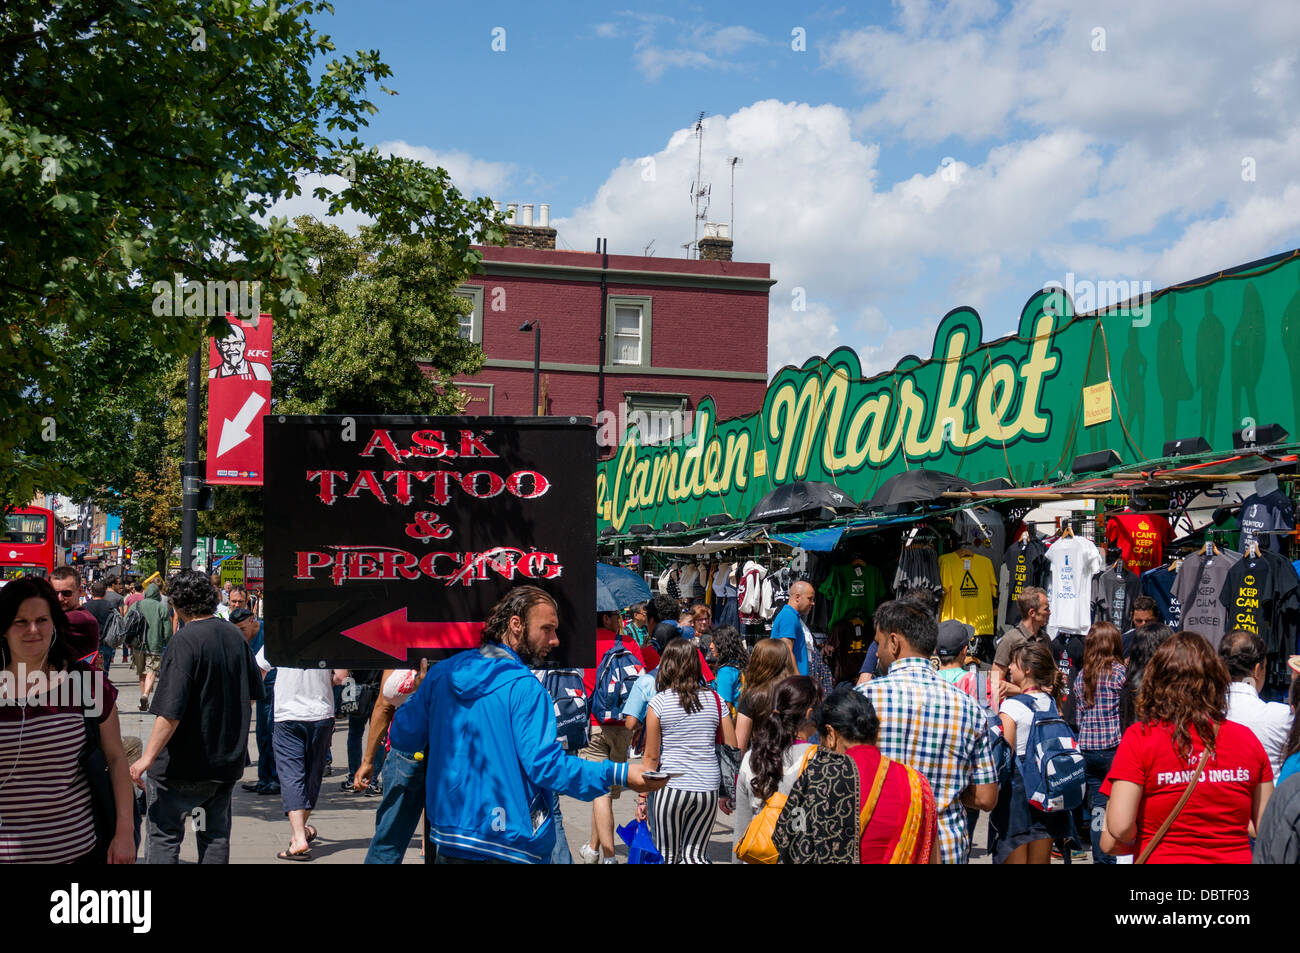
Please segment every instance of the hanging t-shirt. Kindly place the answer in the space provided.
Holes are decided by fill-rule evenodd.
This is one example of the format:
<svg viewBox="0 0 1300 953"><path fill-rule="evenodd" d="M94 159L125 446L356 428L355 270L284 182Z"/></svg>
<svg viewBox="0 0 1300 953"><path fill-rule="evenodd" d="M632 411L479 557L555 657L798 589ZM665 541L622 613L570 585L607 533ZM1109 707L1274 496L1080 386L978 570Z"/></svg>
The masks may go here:
<svg viewBox="0 0 1300 953"><path fill-rule="evenodd" d="M1296 518L1293 505L1289 497L1277 489L1263 496L1255 494L1243 501L1239 516L1240 534L1240 549L1243 553L1251 542L1258 542L1260 549L1281 552L1284 535L1276 531L1293 532L1296 526Z"/></svg>
<svg viewBox="0 0 1300 953"><path fill-rule="evenodd" d="M1046 549L1039 539L1029 539L1022 543L1013 543L1004 554L1002 565L1006 573L1006 588L1000 600L1006 604L1000 621L1008 628L1017 624L1022 620L1017 600L1024 588L1043 585L1045 575L1051 572L1045 559Z"/></svg>
<svg viewBox="0 0 1300 953"><path fill-rule="evenodd" d="M1160 566L1141 575L1142 593L1154 599L1165 625L1176 631L1181 627L1182 606L1180 600L1172 593L1177 574L1167 566Z"/></svg>
<svg viewBox="0 0 1300 953"><path fill-rule="evenodd" d="M1270 655L1284 650L1277 623L1277 614L1296 597L1300 584L1292 566L1282 558L1267 552L1261 552L1260 556L1243 558L1229 569L1219 599L1226 609L1225 632L1242 628L1261 636Z"/></svg>
<svg viewBox="0 0 1300 953"><path fill-rule="evenodd" d="M1052 639L1051 648L1058 667L1065 677L1060 713L1063 719L1077 731L1077 701L1073 693L1075 675L1081 670L1086 642L1080 633L1061 631Z"/></svg>
<svg viewBox="0 0 1300 953"><path fill-rule="evenodd" d="M1216 741L1216 749L1185 807L1149 858L1152 863L1251 863L1251 850L1247 832L1256 787L1274 777L1262 745L1250 729L1234 722L1222 723ZM1188 758L1180 758L1174 745L1172 728L1168 724L1147 725L1140 723L1131 725L1124 735L1101 793L1110 796L1113 781L1128 781L1143 787L1136 850L1139 854L1180 799L1204 748L1192 730L1192 752Z"/></svg>
<svg viewBox="0 0 1300 953"><path fill-rule="evenodd" d="M1106 621L1114 623L1122 632L1132 627L1132 602L1140 594L1141 582L1139 577L1127 571L1119 572L1117 566L1110 566L1094 578L1094 615L1098 621Z"/></svg>
<svg viewBox="0 0 1300 953"><path fill-rule="evenodd" d="M988 557L994 564L998 563L1005 549L1006 532L1003 519L997 512L987 507L977 507L972 509L962 510L957 518L957 528L959 529L962 545L981 555Z"/></svg>
<svg viewBox="0 0 1300 953"><path fill-rule="evenodd" d="M1181 629L1197 632L1204 636L1216 650L1225 632L1226 609L1220 599L1229 569L1243 558L1240 554L1227 550L1220 550L1208 559L1201 550L1185 558L1178 571L1173 590L1182 605Z"/></svg>
<svg viewBox="0 0 1300 953"><path fill-rule="evenodd" d="M1092 577L1104 567L1098 548L1089 540L1079 536L1061 538L1048 549L1047 558L1052 568L1051 610L1050 623L1059 629L1084 633L1091 626L1091 607Z"/></svg>
<svg viewBox="0 0 1300 953"><path fill-rule="evenodd" d="M957 620L973 626L977 635L994 635L994 596L997 582L990 559L967 550L959 550L938 558L940 578L944 588L944 595L939 617L940 621Z"/></svg>
<svg viewBox="0 0 1300 953"><path fill-rule="evenodd" d="M870 618L876 606L886 594L883 578L877 568L861 560L856 560L852 562L835 566L819 588L819 592L830 600L832 606L829 617L829 624L834 625L844 619L861 618L865 621Z"/></svg>
<svg viewBox="0 0 1300 953"><path fill-rule="evenodd" d="M1106 539L1118 546L1127 569L1138 575L1161 564L1165 546L1173 536L1168 521L1162 515L1125 512L1111 517L1106 524Z"/></svg>

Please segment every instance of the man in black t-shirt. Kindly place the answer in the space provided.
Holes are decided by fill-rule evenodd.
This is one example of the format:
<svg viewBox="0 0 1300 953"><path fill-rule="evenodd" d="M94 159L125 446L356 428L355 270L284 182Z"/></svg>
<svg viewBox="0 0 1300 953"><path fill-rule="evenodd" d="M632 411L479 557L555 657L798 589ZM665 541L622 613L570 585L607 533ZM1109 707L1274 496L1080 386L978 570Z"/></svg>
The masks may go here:
<svg viewBox="0 0 1300 953"><path fill-rule="evenodd" d="M183 626L169 641L150 708L157 720L142 756L129 768L133 782L146 789L148 804L147 863L177 863L186 821L191 820L197 836L199 863L228 863L231 822L231 794L246 765L251 702L263 698L262 678L242 632L233 624L213 617L219 594L203 574L188 570L178 573L169 584L170 601Z"/></svg>

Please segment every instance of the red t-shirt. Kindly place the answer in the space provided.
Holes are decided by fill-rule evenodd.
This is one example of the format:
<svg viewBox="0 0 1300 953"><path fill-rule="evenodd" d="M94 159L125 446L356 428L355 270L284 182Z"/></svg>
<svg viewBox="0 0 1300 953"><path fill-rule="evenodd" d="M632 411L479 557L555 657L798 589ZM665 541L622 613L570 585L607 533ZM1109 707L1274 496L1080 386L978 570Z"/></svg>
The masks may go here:
<svg viewBox="0 0 1300 953"><path fill-rule="evenodd" d="M1127 568L1139 574L1162 564L1164 547L1170 540L1172 535L1169 523L1163 516L1138 513L1121 513L1111 517L1106 523L1106 536L1108 541L1117 545Z"/></svg>
<svg viewBox="0 0 1300 953"><path fill-rule="evenodd" d="M1222 723L1213 755L1188 802L1149 859L1150 863L1251 863L1251 850L1247 833L1255 791L1259 784L1274 779L1266 753L1254 733L1246 726L1231 721ZM1140 785L1144 791L1138 813L1138 839L1134 849L1137 854L1158 829L1182 795L1204 748L1193 730L1193 750L1186 762L1177 756L1171 726L1166 723L1151 725L1136 723L1125 732L1101 792L1109 796L1113 781L1127 781Z"/></svg>

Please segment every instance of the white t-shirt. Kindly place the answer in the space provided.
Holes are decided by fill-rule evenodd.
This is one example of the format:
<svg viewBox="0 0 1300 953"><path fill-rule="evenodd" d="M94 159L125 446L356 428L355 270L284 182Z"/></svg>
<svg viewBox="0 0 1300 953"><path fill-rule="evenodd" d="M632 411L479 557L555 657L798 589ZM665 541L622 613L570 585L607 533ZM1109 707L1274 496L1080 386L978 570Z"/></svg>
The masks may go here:
<svg viewBox="0 0 1300 953"><path fill-rule="evenodd" d="M1237 681L1229 686L1226 719L1246 726L1256 735L1268 756L1275 778L1281 770L1282 756L1291 727L1293 715L1288 704L1277 702L1265 702L1260 698L1252 682Z"/></svg>
<svg viewBox="0 0 1300 953"><path fill-rule="evenodd" d="M1082 537L1074 536L1059 540L1047 551L1047 558L1052 568L1051 603L1051 624L1058 629L1076 632L1086 632L1091 625L1091 579L1105 565L1095 544Z"/></svg>
<svg viewBox="0 0 1300 953"><path fill-rule="evenodd" d="M333 669L309 669L274 667L277 673L274 689L274 722L298 721L313 722L334 718ZM256 656L257 663L263 672L268 672L272 668L266 658L264 647Z"/></svg>
<svg viewBox="0 0 1300 953"><path fill-rule="evenodd" d="M1039 711L1047 711L1051 706L1051 697L1046 692L1034 691L1008 698L999 711L1012 719L1016 727L1016 757L1023 758L1027 749L1028 734L1033 720L1033 714L1027 703L1032 701L1034 708Z"/></svg>
<svg viewBox="0 0 1300 953"><path fill-rule="evenodd" d="M383 684L382 691L384 698L395 707L399 707L412 696L415 689L414 682L417 670L411 669L397 669L392 672Z"/></svg>

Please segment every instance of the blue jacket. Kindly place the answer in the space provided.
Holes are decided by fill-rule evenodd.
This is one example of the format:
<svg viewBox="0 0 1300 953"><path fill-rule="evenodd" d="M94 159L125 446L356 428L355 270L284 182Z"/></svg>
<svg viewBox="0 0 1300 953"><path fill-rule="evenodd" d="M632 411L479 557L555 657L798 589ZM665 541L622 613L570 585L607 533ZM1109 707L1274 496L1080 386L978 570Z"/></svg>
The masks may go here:
<svg viewBox="0 0 1300 953"><path fill-rule="evenodd" d="M398 709L389 732L392 747L409 752L427 751L426 808L433 842L450 856L480 860L502 860L519 863L548 863L554 846L553 791L589 801L607 792L614 783L626 784L627 765L610 762L590 762L567 756L559 744L552 700L534 674L504 645L491 645L463 652L432 667L414 696Z"/></svg>

